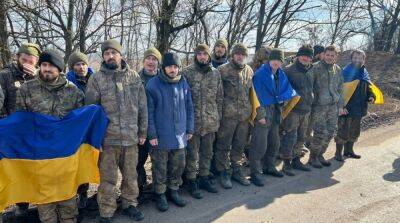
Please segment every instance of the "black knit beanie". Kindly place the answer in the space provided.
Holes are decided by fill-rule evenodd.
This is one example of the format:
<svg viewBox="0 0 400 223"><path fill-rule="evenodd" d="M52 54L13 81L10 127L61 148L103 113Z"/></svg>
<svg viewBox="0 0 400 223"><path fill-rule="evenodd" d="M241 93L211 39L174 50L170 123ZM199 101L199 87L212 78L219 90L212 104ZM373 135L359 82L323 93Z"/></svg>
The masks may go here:
<svg viewBox="0 0 400 223"><path fill-rule="evenodd" d="M178 54L172 53L165 53L162 60L162 67L163 71L167 66L175 65L179 67L181 67L181 64L179 59L177 55Z"/></svg>
<svg viewBox="0 0 400 223"><path fill-rule="evenodd" d="M41 65L41 63L46 62L47 62L57 67L61 73L65 68L65 64L63 58L57 51L53 50L46 50L40 55L38 64Z"/></svg>

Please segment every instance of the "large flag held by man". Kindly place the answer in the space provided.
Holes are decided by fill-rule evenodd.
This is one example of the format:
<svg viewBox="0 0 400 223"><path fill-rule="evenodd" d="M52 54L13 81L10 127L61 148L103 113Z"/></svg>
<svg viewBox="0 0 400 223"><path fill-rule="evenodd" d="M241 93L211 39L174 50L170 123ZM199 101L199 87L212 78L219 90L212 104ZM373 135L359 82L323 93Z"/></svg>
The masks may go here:
<svg viewBox="0 0 400 223"><path fill-rule="evenodd" d="M9 205L22 202L37 204L44 204L69 199L76 195L77 188L83 183L99 183L99 171L97 165L99 152L108 124L108 120L102 107L95 105L83 107L75 110L62 119L32 112L17 112L5 119L0 120L0 211L4 210Z"/></svg>

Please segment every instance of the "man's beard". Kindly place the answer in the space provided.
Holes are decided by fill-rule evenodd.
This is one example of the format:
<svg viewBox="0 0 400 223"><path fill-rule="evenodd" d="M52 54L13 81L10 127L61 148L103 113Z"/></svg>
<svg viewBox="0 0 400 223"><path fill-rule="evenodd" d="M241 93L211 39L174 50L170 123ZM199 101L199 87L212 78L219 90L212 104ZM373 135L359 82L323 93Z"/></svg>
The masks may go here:
<svg viewBox="0 0 400 223"><path fill-rule="evenodd" d="M113 70L117 69L118 68L118 64L114 61L110 61L112 62L105 62L105 65L108 69Z"/></svg>
<svg viewBox="0 0 400 223"><path fill-rule="evenodd" d="M225 57L225 54L222 54L222 55L219 53L215 52L214 54L216 59L220 59Z"/></svg>
<svg viewBox="0 0 400 223"><path fill-rule="evenodd" d="M43 74L40 72L39 77L40 75L41 80L48 83L51 82L55 81L57 78L57 76L55 77L50 76Z"/></svg>

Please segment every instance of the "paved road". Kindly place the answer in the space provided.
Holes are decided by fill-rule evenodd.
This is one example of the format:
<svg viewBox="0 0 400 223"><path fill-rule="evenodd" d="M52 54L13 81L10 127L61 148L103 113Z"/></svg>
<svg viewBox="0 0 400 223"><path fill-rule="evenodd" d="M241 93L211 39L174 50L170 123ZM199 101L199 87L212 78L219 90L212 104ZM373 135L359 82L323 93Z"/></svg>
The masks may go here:
<svg viewBox="0 0 400 223"><path fill-rule="evenodd" d="M363 156L361 160L348 160L344 163L333 162L331 167L306 173L300 173L293 177L285 177L281 179L266 177L266 186L262 188L253 186L245 187L235 184L232 190L222 190L218 195L208 194L201 200L195 200L186 195L189 204L184 208L177 208L171 204L168 212L160 213L156 210L153 203L149 203L141 207L146 216L143 222L166 223L176 223L183 222L187 223L220 222L232 223L291 222L305 222L309 223L318 222L400 222L400 122L394 125L382 127L364 132L356 146L357 151ZM115 222L130 222L124 217L118 216ZM333 143L328 152L328 157L333 157ZM84 222L93 222L91 219Z"/></svg>

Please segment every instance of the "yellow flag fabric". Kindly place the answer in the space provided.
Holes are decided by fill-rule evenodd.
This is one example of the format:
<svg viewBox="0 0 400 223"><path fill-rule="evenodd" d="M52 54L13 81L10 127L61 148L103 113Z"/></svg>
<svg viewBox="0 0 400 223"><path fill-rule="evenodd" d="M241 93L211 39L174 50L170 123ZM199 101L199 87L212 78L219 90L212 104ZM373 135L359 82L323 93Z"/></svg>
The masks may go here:
<svg viewBox="0 0 400 223"><path fill-rule="evenodd" d="M301 97L300 96L296 96L292 98L284 107L282 113L282 119L285 119L289 114L292 110L297 104L300 100Z"/></svg>
<svg viewBox="0 0 400 223"><path fill-rule="evenodd" d="M349 82L345 82L343 85L343 95L345 103L346 106L347 104L354 93L357 87L360 82L361 81L357 79ZM372 92L375 96L376 98L374 104L380 105L384 104L384 98L383 94L379 88L374 84L373 83L369 85L369 86Z"/></svg>

